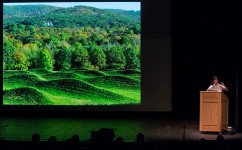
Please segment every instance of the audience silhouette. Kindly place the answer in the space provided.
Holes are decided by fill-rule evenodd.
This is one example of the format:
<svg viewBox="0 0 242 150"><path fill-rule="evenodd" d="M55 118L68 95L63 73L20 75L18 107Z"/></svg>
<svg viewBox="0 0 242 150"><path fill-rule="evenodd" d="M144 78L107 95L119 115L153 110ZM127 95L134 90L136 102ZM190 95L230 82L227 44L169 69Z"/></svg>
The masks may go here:
<svg viewBox="0 0 242 150"><path fill-rule="evenodd" d="M202 138L198 141L185 141L183 140L171 141L145 142L145 137L143 133L137 133L135 140L132 142L125 142L122 136L116 137L113 129L103 128L96 131L92 131L90 135L91 139L85 142L81 142L79 135L75 134L70 137L67 137L66 141L62 142L57 140L57 137L52 135L45 141L41 141L40 138L41 137L39 133L32 134L31 141L20 142L16 141L4 141L0 140L0 146L1 150L124 150L128 149L137 150L167 150L176 148L183 149L191 149L206 150L208 149L221 150L242 149L242 141L231 141L225 140L224 135L220 134L213 140L207 140L204 138Z"/></svg>
<svg viewBox="0 0 242 150"><path fill-rule="evenodd" d="M136 140L134 142L132 146L134 150L141 150L145 149L144 144L144 139L145 137L143 133L138 133L136 136Z"/></svg>

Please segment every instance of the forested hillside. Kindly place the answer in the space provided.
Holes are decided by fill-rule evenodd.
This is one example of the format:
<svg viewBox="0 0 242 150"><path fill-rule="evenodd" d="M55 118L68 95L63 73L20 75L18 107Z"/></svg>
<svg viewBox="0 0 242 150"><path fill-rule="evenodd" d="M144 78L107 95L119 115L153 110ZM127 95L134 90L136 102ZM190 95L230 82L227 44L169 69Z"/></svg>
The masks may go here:
<svg viewBox="0 0 242 150"><path fill-rule="evenodd" d="M137 26L138 30L140 30L139 23L140 25L140 11L129 11L113 9L100 9L92 7L84 6L78 6L66 8L57 7L45 5L19 5L21 6L15 5L17 6L4 6L3 9L4 26L6 26L10 23L19 23L27 25L37 25L41 27L49 25L56 27L78 27L82 26L101 27L105 27L105 28L114 26L118 27L119 26Z"/></svg>
<svg viewBox="0 0 242 150"><path fill-rule="evenodd" d="M3 18L5 19L9 18L26 17L35 17L41 15L46 14L50 12L54 11L58 9L61 9L61 7L58 7L46 5L18 5L12 6L4 5L3 10Z"/></svg>
<svg viewBox="0 0 242 150"><path fill-rule="evenodd" d="M3 35L3 53L4 57L3 65L3 69L10 70L25 70L37 68L44 68L50 70L59 70L75 68L98 69L140 69L140 36L141 32L140 17L140 11L108 10L84 6L79 6L64 8L42 5L8 6L4 5L3 24L4 24Z"/></svg>

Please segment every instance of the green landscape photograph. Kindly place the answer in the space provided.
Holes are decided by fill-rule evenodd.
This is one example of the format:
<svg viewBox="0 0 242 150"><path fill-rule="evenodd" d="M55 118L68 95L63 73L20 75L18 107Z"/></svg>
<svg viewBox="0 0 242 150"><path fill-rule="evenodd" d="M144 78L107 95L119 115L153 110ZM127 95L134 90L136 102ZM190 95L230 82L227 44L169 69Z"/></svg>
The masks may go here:
<svg viewBox="0 0 242 150"><path fill-rule="evenodd" d="M123 5L130 6L132 5L128 2L116 3L88 2L84 3L76 3L72 6L65 6L65 3L59 3L63 5L55 5L51 3L36 4L26 3L3 3L3 51L2 55L3 93L3 105L69 105L88 106L133 105L141 104L141 19L140 2L133 2L139 9L126 9L115 7ZM102 8L101 7L104 3L106 7Z"/></svg>

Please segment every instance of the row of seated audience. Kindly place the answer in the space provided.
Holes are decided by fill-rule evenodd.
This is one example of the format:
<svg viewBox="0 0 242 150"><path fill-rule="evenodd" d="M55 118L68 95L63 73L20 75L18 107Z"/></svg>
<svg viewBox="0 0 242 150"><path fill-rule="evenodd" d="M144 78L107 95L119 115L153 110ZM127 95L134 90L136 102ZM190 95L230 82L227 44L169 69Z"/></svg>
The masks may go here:
<svg viewBox="0 0 242 150"><path fill-rule="evenodd" d="M116 137L112 129L105 128L101 128L100 130L91 132L91 137L89 141L85 142L80 141L79 135L74 135L65 141L58 141L56 136L50 136L47 141L40 141L40 134L36 133L32 134L32 141L8 141L0 140L0 150L130 150L128 149L135 150L168 150L172 149L201 150L232 150L236 149L241 150L242 148L242 140L238 141L227 141L223 139L225 138L221 134L217 136L216 140L210 141L212 140L207 140L203 138L198 141L188 141L184 140L170 141L148 142L145 141L145 137L143 133L138 133L134 142L125 142L122 137Z"/></svg>

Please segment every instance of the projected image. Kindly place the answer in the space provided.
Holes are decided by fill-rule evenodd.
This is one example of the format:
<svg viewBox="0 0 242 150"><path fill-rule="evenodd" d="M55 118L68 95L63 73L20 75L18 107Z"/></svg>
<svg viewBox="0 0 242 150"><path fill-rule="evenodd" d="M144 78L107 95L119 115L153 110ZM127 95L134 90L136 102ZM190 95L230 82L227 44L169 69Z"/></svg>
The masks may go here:
<svg viewBox="0 0 242 150"><path fill-rule="evenodd" d="M40 4L34 3L3 3L3 60L2 64L3 72L3 105L80 105L84 106L89 105L135 105L141 103L141 19L140 2L116 2L112 3L106 2L87 2L83 3L44 3Z"/></svg>

